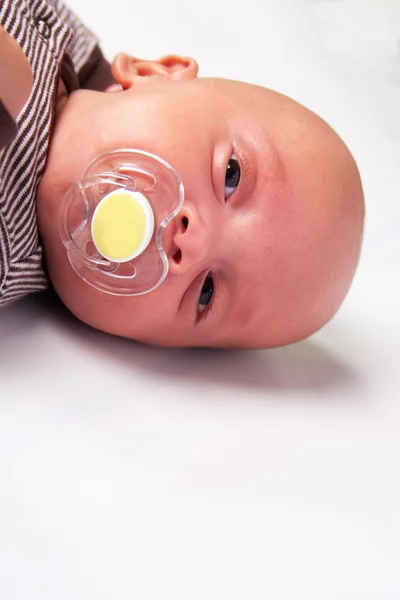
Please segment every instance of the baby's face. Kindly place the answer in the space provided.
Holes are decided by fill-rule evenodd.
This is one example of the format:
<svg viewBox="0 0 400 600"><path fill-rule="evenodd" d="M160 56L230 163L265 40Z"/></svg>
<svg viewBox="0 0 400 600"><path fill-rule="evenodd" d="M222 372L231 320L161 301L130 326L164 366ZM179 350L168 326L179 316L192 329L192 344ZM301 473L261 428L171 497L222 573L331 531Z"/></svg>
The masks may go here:
<svg viewBox="0 0 400 600"><path fill-rule="evenodd" d="M323 325L338 308L352 280L359 253L363 219L363 197L357 170L348 150L332 130L316 116L288 98L258 87L222 80L142 78L123 91L114 94L80 91L72 95L56 127L46 173L39 190L38 205L39 222L51 278L60 297L76 316L94 327L117 335L163 345L271 347L304 338ZM79 178L88 163L103 151L119 147L136 148L152 152L168 161L179 172L185 188L185 202L178 223L167 237L170 265L168 277L157 290L140 297L117 297L97 291L81 280L71 268L57 232L58 205L66 189Z"/></svg>

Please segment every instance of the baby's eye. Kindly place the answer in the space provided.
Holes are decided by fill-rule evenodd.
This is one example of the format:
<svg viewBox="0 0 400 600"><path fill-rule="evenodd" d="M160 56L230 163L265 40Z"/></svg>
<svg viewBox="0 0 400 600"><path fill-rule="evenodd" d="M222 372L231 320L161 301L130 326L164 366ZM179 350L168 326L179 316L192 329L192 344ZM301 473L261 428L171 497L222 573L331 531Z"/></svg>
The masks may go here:
<svg viewBox="0 0 400 600"><path fill-rule="evenodd" d="M198 308L198 312L201 313L206 309L212 298L214 290L214 283L212 278L209 273L205 279L203 286L200 293Z"/></svg>
<svg viewBox="0 0 400 600"><path fill-rule="evenodd" d="M225 199L228 199L233 193L237 187L239 183L241 175L240 165L238 160L233 155L229 161L227 165L225 179Z"/></svg>

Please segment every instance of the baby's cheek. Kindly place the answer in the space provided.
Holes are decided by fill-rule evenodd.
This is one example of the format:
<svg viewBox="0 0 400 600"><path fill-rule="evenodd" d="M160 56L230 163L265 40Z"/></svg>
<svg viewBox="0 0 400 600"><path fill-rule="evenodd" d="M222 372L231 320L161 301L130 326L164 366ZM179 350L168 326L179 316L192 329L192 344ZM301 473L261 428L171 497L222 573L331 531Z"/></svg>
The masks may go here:
<svg viewBox="0 0 400 600"><path fill-rule="evenodd" d="M109 92L113 93L114 92L118 92L123 90L122 86L119 84L111 84L111 85L107 87L104 91L108 93Z"/></svg>
<svg viewBox="0 0 400 600"><path fill-rule="evenodd" d="M166 331L173 332L176 325L177 306L178 306L176 295L168 284L168 278L154 291L140 296L124 299L126 320L125 322L126 328L124 335L128 337L148 339L156 337ZM121 325L123 328L124 324L122 321Z"/></svg>

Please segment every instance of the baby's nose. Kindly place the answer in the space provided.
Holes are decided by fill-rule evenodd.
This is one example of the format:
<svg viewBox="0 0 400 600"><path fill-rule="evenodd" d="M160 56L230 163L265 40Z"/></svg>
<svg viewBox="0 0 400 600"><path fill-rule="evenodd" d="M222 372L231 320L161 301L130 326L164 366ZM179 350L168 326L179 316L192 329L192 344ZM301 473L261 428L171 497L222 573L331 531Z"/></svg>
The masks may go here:
<svg viewBox="0 0 400 600"><path fill-rule="evenodd" d="M207 268L207 260L211 246L212 230L213 227L211 223L206 223L195 208L190 206L184 206L181 212L177 217L178 227L173 237L173 246L169 256L170 272L176 274L182 274L197 269L204 264L204 268Z"/></svg>

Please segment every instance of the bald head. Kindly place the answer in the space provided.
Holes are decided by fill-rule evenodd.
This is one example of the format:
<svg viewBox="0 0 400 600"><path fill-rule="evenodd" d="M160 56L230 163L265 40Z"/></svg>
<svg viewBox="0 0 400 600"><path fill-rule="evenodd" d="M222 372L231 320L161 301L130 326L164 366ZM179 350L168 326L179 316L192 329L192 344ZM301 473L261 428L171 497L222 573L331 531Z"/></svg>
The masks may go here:
<svg viewBox="0 0 400 600"><path fill-rule="evenodd" d="M273 312L273 319L269 309L248 328L238 333L232 345L242 347L270 347L288 344L305 338L318 330L334 316L349 291L359 260L363 236L365 210L363 189L356 162L344 142L325 121L293 100L264 89L266 111L273 109L275 117L272 127L276 147L284 163L285 176L284 191L282 195L282 212L276 211L275 217L279 224L274 228L277 271L285 274Z"/></svg>

